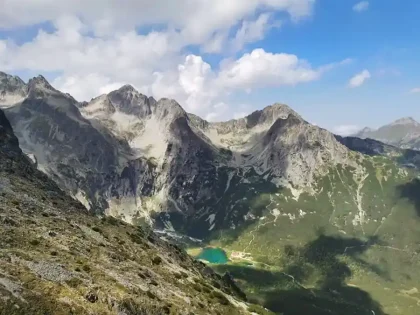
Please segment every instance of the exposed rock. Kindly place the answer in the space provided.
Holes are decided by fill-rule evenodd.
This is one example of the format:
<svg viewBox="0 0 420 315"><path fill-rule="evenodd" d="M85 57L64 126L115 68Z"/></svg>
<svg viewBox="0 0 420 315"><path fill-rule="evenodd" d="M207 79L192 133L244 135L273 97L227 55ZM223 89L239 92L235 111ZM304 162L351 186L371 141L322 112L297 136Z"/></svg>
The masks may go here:
<svg viewBox="0 0 420 315"><path fill-rule="evenodd" d="M0 109L0 182L8 186L0 192L0 314L7 314L99 314L109 315L116 314L166 314L171 311L177 314L189 314L206 315L208 310L213 313L238 315L249 314L246 305L242 308L240 298L222 293L237 302L237 306L214 304L210 296L191 296L191 292L195 292L192 284L187 281L179 282L173 276L173 270L184 270L190 276L198 277L200 281L210 286L214 279L208 279L196 273L197 263L184 252L177 250L171 245L137 227L131 226L115 219L101 219L88 213L84 207L61 190L50 179L35 168L22 152L6 118ZM143 279L137 276L139 270L146 270L150 277ZM159 265L151 264L150 257L160 257ZM198 306L198 302L207 304L206 311ZM228 286L220 278L217 286ZM117 265L112 257L119 257L120 261ZM153 245L147 239L153 239ZM177 262L183 261L182 267ZM60 231L59 235L52 230ZM102 243L103 237L107 243Z"/></svg>
<svg viewBox="0 0 420 315"><path fill-rule="evenodd" d="M98 300L99 299L97 293L93 292L89 292L85 297L90 303L96 303Z"/></svg>

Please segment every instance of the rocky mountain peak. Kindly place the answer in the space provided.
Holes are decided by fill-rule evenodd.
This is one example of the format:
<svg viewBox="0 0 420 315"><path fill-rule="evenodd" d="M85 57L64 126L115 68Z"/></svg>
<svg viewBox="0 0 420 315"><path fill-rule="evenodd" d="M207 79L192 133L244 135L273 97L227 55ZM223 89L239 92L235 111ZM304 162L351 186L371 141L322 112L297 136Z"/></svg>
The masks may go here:
<svg viewBox="0 0 420 315"><path fill-rule="evenodd" d="M118 110L125 114L134 115L140 118L143 118L151 114L151 107L152 103L147 96L140 93L131 85L123 85L120 89L113 91L108 94L108 97L113 106Z"/></svg>
<svg viewBox="0 0 420 315"><path fill-rule="evenodd" d="M369 127L367 127L363 128L363 129L358 132L360 133L365 133L374 131L375 130Z"/></svg>
<svg viewBox="0 0 420 315"><path fill-rule="evenodd" d="M300 115L292 109L292 108L285 104L279 103L275 103L272 105L268 106L263 109L263 112L273 114L274 117L279 118L285 119L286 118L291 114L295 116L296 117L300 117Z"/></svg>
<svg viewBox="0 0 420 315"><path fill-rule="evenodd" d="M25 83L20 77L11 75L8 74L0 71L0 84L3 85L7 84L9 85L20 86L24 86L25 84Z"/></svg>
<svg viewBox="0 0 420 315"><path fill-rule="evenodd" d="M86 118L96 118L107 117L117 111L106 94L102 95L97 97L93 99L89 102L84 102L79 104L79 108L82 115Z"/></svg>
<svg viewBox="0 0 420 315"><path fill-rule="evenodd" d="M44 76L40 75L29 80L28 85L30 90L33 89L40 89L55 90L50 84Z"/></svg>
<svg viewBox="0 0 420 315"><path fill-rule="evenodd" d="M287 119L291 114L295 117L300 120L302 120L299 114L298 114L287 105L279 103L275 103L275 104L268 106L261 110L256 111L245 117L247 128L252 128L258 125L271 125L279 119Z"/></svg>
<svg viewBox="0 0 420 315"><path fill-rule="evenodd" d="M181 116L187 116L186 112L184 110L176 100L166 98L162 98L156 103L155 108L155 113L160 119L167 118L173 118L171 119Z"/></svg>
<svg viewBox="0 0 420 315"><path fill-rule="evenodd" d="M123 92L130 92L139 93L133 86L129 84L126 84L124 85L118 89L118 91Z"/></svg>
<svg viewBox="0 0 420 315"><path fill-rule="evenodd" d="M410 117L403 117L393 122L391 125L411 125L420 126L420 125L414 118Z"/></svg>
<svg viewBox="0 0 420 315"><path fill-rule="evenodd" d="M0 72L0 108L6 108L11 106L21 101L26 97L27 93L27 86L24 81L17 76L9 75L3 72Z"/></svg>

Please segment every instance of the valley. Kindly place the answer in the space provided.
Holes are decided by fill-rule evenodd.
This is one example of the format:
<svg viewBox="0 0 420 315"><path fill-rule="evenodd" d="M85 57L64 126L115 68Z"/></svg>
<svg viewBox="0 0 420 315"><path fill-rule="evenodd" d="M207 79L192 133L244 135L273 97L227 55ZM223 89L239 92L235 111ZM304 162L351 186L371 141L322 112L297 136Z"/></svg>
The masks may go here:
<svg viewBox="0 0 420 315"><path fill-rule="evenodd" d="M42 77L33 78L28 83L1 72L0 89L11 91L2 106L26 155L33 157L31 166L43 172L63 190L86 207L91 214L116 218L129 226L152 227L161 240L174 242L185 248L194 257L216 263L209 265L222 274L228 271L253 303L258 303L278 314L335 314L414 315L420 312L419 293L420 217L419 180L420 152L396 147L370 139L340 137L309 123L287 105L276 103L240 119L225 122L211 123L187 112L174 100L146 97L128 85L87 102L78 102L72 97L55 89Z"/></svg>

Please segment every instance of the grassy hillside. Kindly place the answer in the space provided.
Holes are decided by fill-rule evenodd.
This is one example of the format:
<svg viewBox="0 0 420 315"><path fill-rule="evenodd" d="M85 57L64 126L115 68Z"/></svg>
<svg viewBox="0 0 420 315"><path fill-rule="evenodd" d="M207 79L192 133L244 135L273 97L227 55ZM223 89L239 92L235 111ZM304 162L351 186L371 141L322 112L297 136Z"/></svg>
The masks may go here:
<svg viewBox="0 0 420 315"><path fill-rule="evenodd" d="M340 167L332 168L326 176L318 179L313 194L277 187L260 176L255 176L251 173L245 175L246 180L236 175L230 181L232 192L224 196L220 201L227 210L221 217L221 210L214 220L220 228L209 231L209 244L225 249L234 259L227 265L217 265L218 270L231 272L249 296L279 314L418 314L420 310L420 277L417 271L420 267L419 191L420 187L415 170L402 168L389 158L375 156L359 160L364 169L358 170ZM209 222L203 220L200 232L208 230Z"/></svg>

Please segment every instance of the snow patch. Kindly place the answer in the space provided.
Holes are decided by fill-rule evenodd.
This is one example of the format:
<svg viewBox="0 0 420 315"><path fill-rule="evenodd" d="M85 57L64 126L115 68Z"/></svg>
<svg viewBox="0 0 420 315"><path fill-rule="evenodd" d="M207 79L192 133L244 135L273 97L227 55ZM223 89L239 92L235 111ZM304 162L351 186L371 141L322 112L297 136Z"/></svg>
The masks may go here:
<svg viewBox="0 0 420 315"><path fill-rule="evenodd" d="M7 94L1 97L0 98L0 108L3 109L9 108L23 101L26 97L24 96L19 95L15 94Z"/></svg>
<svg viewBox="0 0 420 315"><path fill-rule="evenodd" d="M91 209L91 206L87 198L86 199L86 195L83 191L79 190L78 190L74 197L81 203L89 210Z"/></svg>
<svg viewBox="0 0 420 315"><path fill-rule="evenodd" d="M215 214L212 214L205 220L208 221L210 226L212 225L214 221L216 216Z"/></svg>

